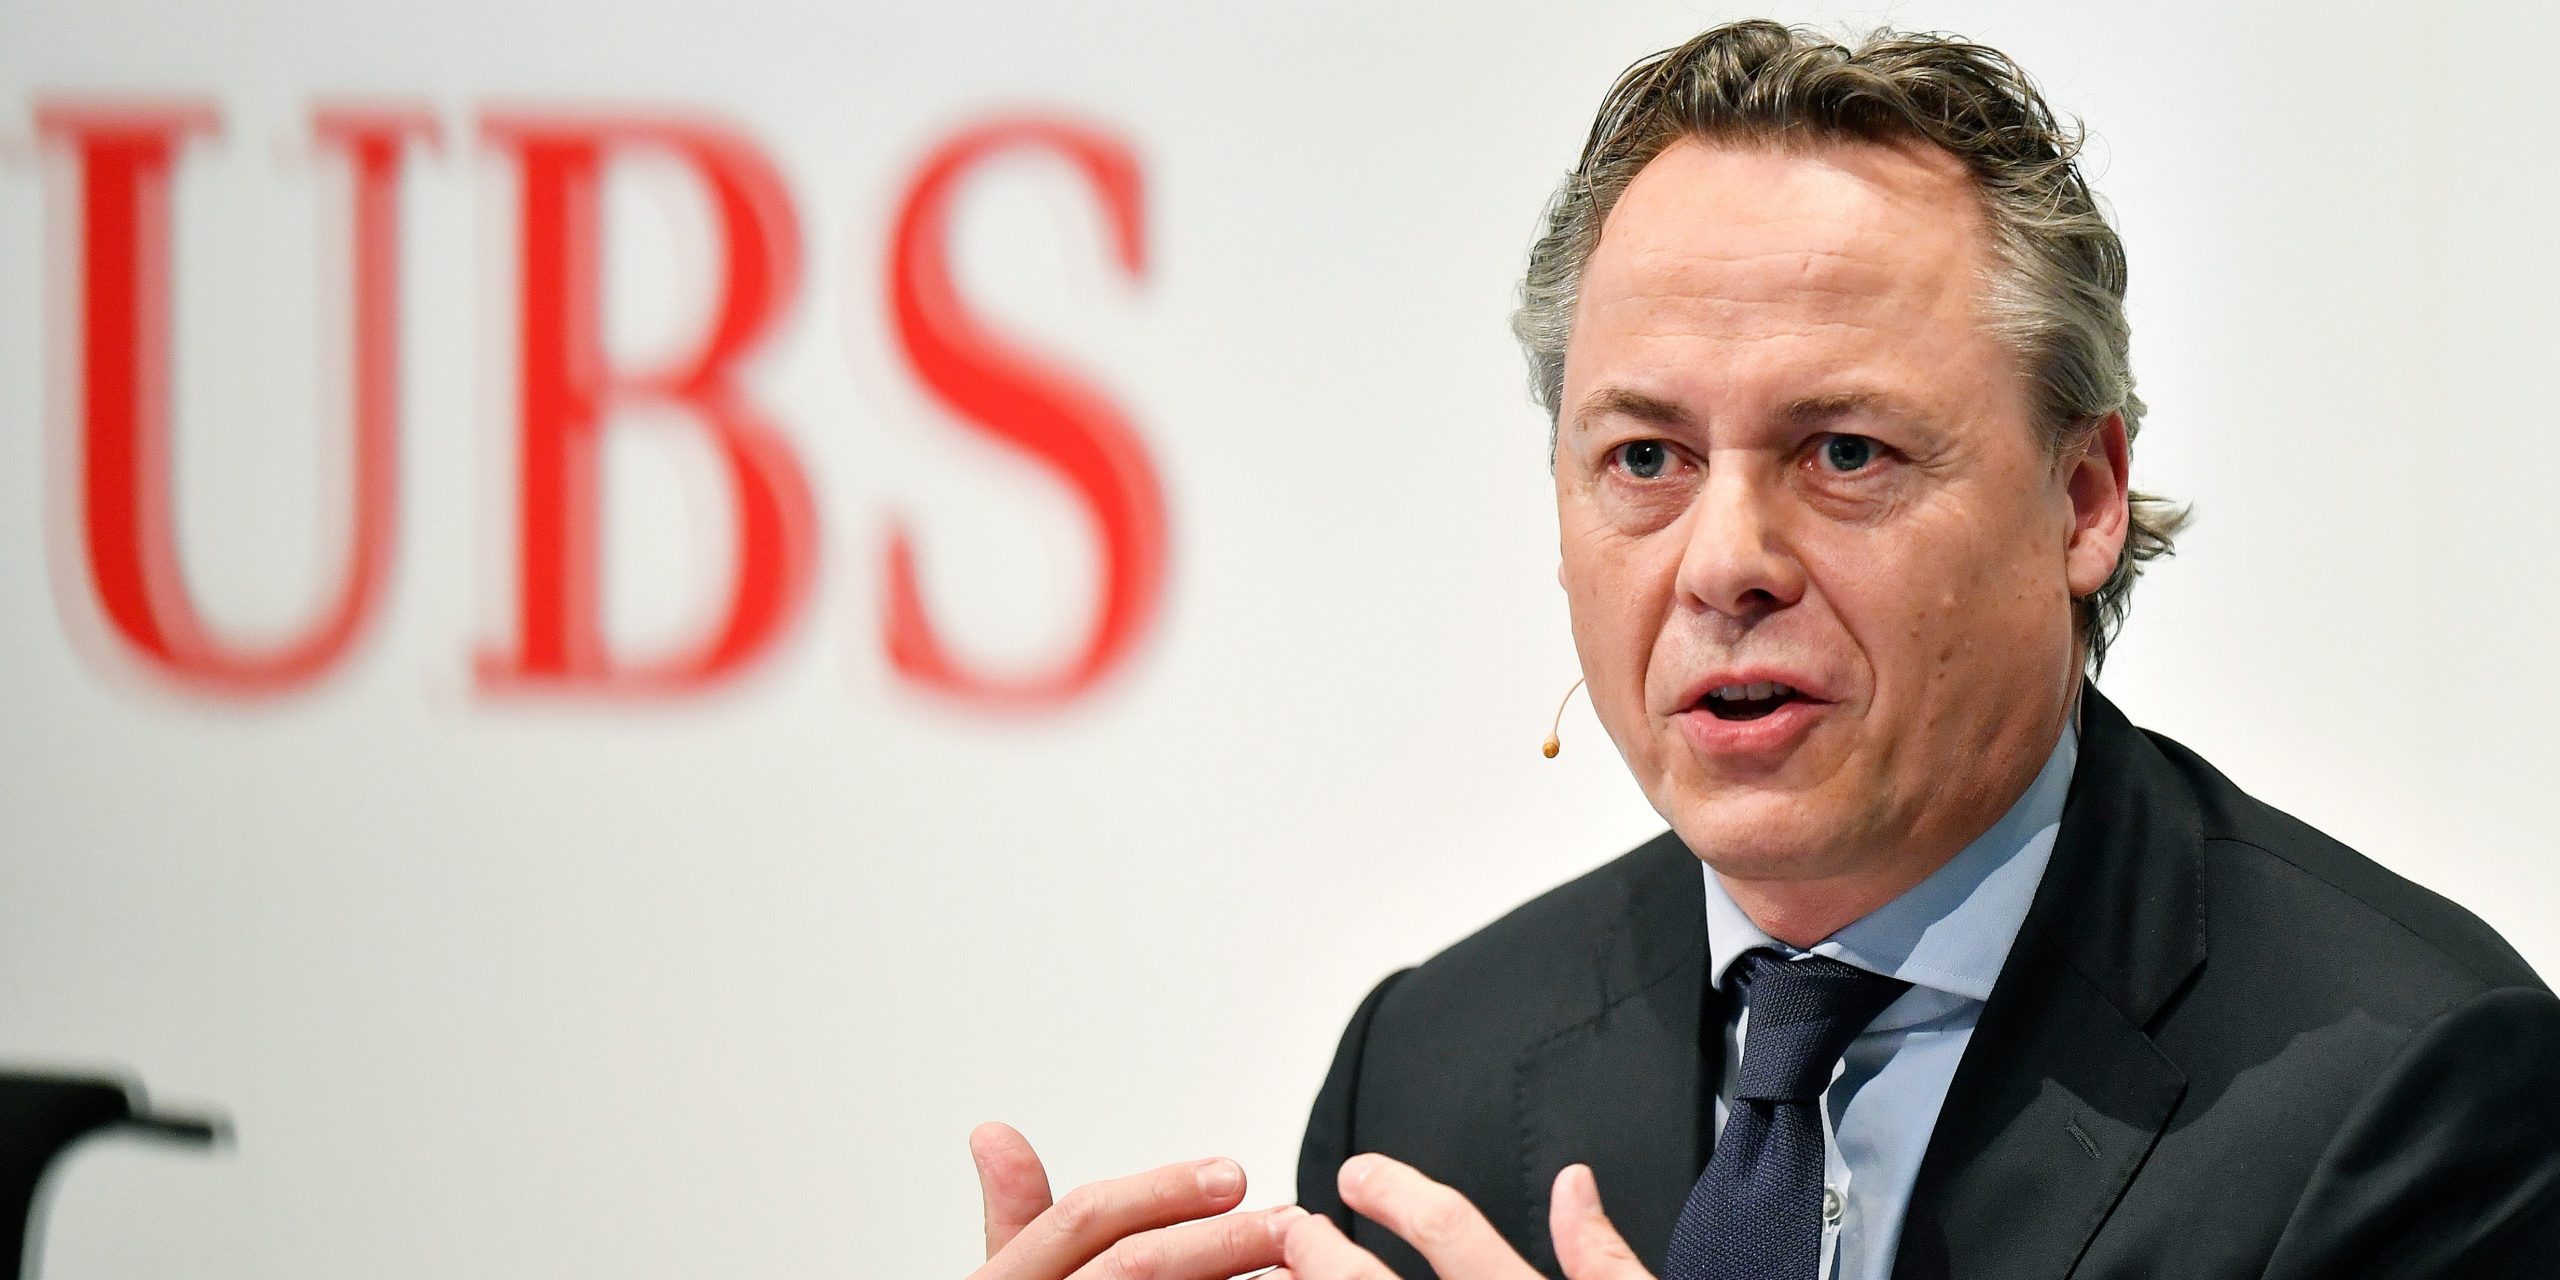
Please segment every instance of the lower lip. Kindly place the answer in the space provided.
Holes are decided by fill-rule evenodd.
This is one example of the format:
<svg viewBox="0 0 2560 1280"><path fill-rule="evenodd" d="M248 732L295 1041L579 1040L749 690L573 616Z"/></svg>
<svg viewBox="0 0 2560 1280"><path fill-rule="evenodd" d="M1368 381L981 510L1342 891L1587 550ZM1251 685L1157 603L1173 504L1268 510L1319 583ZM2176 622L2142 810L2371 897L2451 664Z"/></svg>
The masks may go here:
<svg viewBox="0 0 2560 1280"><path fill-rule="evenodd" d="M1747 720L1726 720L1702 708L1681 712L1673 717L1687 741L1701 756L1741 761L1757 758L1783 757L1800 743L1829 708L1829 703L1795 698L1767 715Z"/></svg>

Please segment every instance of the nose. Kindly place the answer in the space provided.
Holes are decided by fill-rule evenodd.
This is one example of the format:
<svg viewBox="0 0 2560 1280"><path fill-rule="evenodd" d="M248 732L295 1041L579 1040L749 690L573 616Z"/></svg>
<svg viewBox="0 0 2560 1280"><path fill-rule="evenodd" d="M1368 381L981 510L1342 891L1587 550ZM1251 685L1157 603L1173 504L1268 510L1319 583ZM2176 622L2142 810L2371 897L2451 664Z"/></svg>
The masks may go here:
<svg viewBox="0 0 2560 1280"><path fill-rule="evenodd" d="M1676 580L1685 603L1746 623L1798 602L1806 588L1803 568L1785 541L1777 516L1780 498L1773 481L1756 475L1748 464L1711 467L1687 518L1689 527Z"/></svg>

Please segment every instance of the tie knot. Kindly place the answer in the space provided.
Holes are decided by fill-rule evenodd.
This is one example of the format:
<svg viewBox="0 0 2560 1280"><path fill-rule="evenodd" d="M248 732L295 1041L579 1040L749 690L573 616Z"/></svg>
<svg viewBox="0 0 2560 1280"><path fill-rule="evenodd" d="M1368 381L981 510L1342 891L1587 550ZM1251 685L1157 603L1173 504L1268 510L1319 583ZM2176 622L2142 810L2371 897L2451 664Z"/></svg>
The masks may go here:
<svg viewBox="0 0 2560 1280"><path fill-rule="evenodd" d="M1790 960L1764 947L1744 953L1737 965L1749 1015L1735 1097L1773 1101L1805 1101L1819 1097L1828 1086L1833 1067L1858 1033L1911 985L1825 957L1807 956Z"/></svg>

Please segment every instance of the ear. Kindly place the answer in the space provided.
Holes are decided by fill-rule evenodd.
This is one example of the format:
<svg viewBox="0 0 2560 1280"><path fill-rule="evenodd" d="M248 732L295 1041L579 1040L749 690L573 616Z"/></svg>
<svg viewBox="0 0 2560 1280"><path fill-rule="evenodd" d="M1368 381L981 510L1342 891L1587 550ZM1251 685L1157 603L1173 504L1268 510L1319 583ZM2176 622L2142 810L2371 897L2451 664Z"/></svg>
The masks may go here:
<svg viewBox="0 0 2560 1280"><path fill-rule="evenodd" d="M2129 448L2122 414L2111 413L2086 432L2085 438L2058 462L2070 506L2071 526L2066 549L2066 577L2072 598L2079 599L2096 591L2112 575L2129 533Z"/></svg>

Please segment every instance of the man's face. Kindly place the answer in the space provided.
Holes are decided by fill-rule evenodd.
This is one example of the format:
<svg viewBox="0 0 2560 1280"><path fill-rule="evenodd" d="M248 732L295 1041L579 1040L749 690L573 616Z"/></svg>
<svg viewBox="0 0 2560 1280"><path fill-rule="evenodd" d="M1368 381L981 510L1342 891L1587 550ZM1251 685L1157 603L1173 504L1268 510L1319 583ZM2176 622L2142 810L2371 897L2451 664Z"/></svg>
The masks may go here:
<svg viewBox="0 0 2560 1280"><path fill-rule="evenodd" d="M2123 539L2123 436L2116 420L2056 461L2035 430L2024 368L1983 323L1986 222L1959 161L1931 147L1842 144L1801 151L1681 142L1644 167L1613 211L1584 274L1565 366L1555 465L1564 585L1595 709L1656 809L1728 881L1913 882L1990 825L2033 775L2059 732L2078 673L2071 601L2102 583Z"/></svg>

